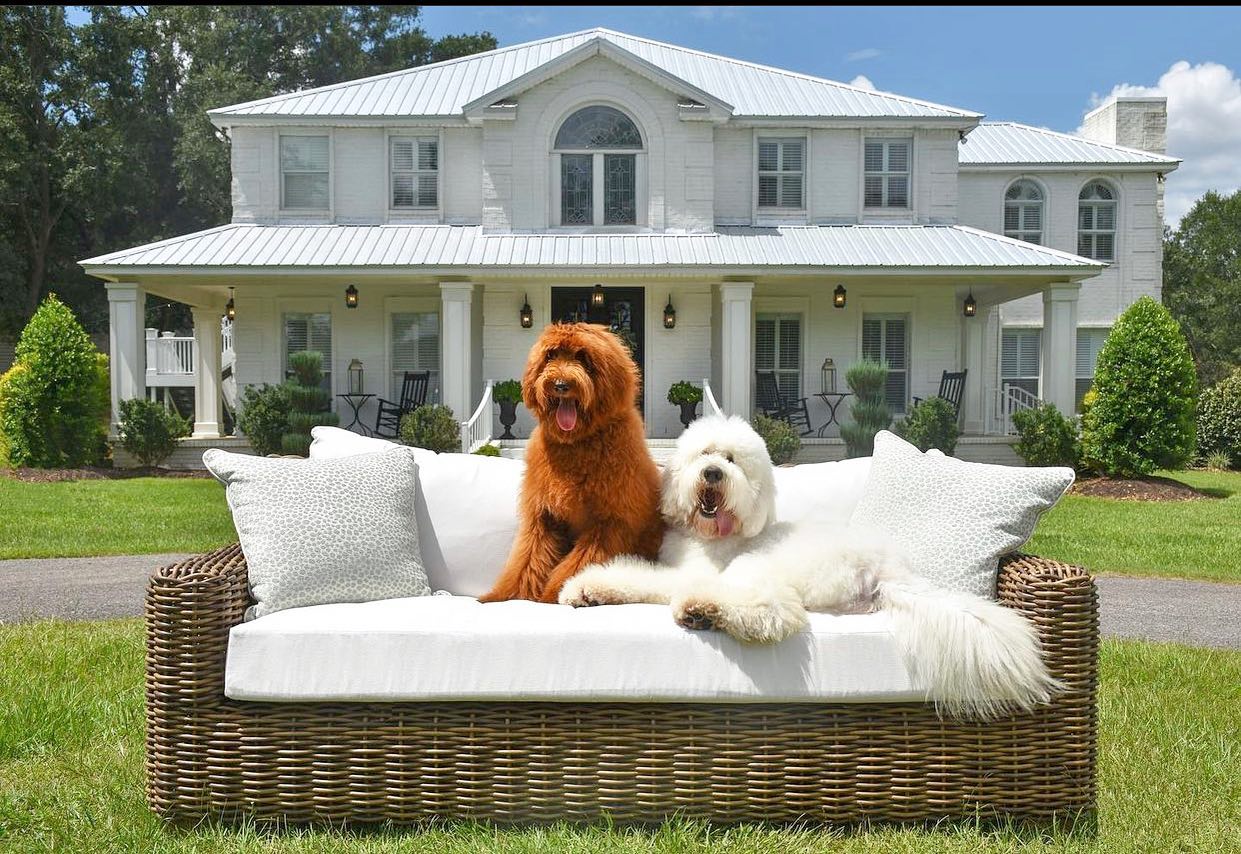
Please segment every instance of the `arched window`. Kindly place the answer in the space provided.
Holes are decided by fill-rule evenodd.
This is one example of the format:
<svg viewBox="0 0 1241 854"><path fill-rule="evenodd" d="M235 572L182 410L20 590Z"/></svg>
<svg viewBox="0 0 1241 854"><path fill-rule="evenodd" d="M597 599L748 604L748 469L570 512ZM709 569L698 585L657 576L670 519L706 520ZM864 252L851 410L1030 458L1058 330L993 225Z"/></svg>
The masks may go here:
<svg viewBox="0 0 1241 854"><path fill-rule="evenodd" d="M554 147L560 162L560 224L565 225L634 225L637 220L637 152L643 149L642 136L634 122L620 110L605 105L594 105L577 110L563 122L556 136Z"/></svg>
<svg viewBox="0 0 1241 854"><path fill-rule="evenodd" d="M1092 259L1110 261L1114 259L1117 203L1115 191L1102 181L1092 181L1081 189L1079 201L1078 254Z"/></svg>
<svg viewBox="0 0 1241 854"><path fill-rule="evenodd" d="M1005 194L1004 213L1004 235L1035 244L1043 244L1044 199L1042 190L1033 181L1019 180L1011 185Z"/></svg>

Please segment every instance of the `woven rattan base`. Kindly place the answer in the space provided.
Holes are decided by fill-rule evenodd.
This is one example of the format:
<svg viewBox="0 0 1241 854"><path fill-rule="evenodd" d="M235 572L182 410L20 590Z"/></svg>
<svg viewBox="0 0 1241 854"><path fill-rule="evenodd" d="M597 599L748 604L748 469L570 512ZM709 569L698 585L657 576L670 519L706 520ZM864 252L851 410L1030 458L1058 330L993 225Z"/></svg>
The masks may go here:
<svg viewBox="0 0 1241 854"><path fill-rule="evenodd" d="M1095 799L1097 622L1093 583L1081 570L1032 558L1010 559L1002 572L1001 599L1025 612L1040 628L1049 665L1070 689L1036 712L984 724L940 719L931 707L919 704L371 703L241 703L223 698L223 661L229 627L239 621L247 600L243 559L236 547L158 572L148 592L148 797L154 810L172 821L243 815L292 821L366 822L466 818L510 822L563 820L649 822L676 815L726 822L921 820L976 814L1039 818L1090 811Z"/></svg>

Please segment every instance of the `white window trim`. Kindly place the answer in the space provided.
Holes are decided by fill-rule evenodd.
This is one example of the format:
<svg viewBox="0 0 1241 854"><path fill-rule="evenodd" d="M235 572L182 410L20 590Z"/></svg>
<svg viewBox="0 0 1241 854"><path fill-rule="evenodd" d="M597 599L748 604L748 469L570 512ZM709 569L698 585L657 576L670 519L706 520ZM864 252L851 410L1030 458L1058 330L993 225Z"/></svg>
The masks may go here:
<svg viewBox="0 0 1241 854"><path fill-rule="evenodd" d="M282 218L297 218L301 217L334 219L334 208L335 198L334 185L336 173L335 164L335 149L334 128L328 127L315 129L273 129L274 160L277 173L277 190L278 194L277 205L278 215ZM284 203L284 172L281 160L281 151L280 138L287 137L327 137L328 149L328 207L323 209L301 208L285 208Z"/></svg>
<svg viewBox="0 0 1241 854"><path fill-rule="evenodd" d="M764 215L778 215L785 213L793 215L804 214L807 209L806 199L807 193L806 170L809 135L780 136L755 134L754 188L757 208ZM800 206L793 206L776 205L772 206L762 206L756 201L760 180L764 174L773 175L778 179L788 175L798 175L802 178ZM763 171L760 166L759 153L761 146L765 142L781 145L781 160L784 145L790 143L802 143L802 168L796 171L783 169ZM783 191L783 182L777 180L777 197L781 196Z"/></svg>
<svg viewBox="0 0 1241 854"><path fill-rule="evenodd" d="M329 299L278 299L275 306L275 314L272 322L273 340L279 343L275 365L275 371L278 383L285 381L285 356L284 315L292 313L304 314L325 313L331 317L331 333L332 363L330 367L332 400L331 405L332 412L337 410L337 394L342 387L340 373L336 368L339 361L339 318L334 301Z"/></svg>
<svg viewBox="0 0 1241 854"><path fill-rule="evenodd" d="M1113 238L1112 259L1093 259L1113 267L1118 266L1121 255L1122 195L1120 187L1117 182L1101 176L1094 176L1080 183L1075 197L1074 220L1075 227L1073 252L1077 255L1078 243L1083 232L1080 226L1080 211L1083 201L1080 197L1081 192L1092 183L1101 183L1112 191L1114 198L1111 202L1114 206L1114 227L1111 231ZM1086 232L1092 234L1105 234L1109 232L1093 229Z"/></svg>
<svg viewBox="0 0 1241 854"><path fill-rule="evenodd" d="M888 134L862 131L859 152L859 209L870 215L909 216L913 214L915 209L914 166L917 149L915 134L909 132ZM866 206L865 182L868 175L865 164L865 152L866 144L871 141L886 143L907 142L909 146L908 170L904 172L890 172L868 173L872 176L878 175L883 177L905 175L907 179L907 205L902 207L888 206ZM883 194L886 199L887 185L886 180L883 185Z"/></svg>
<svg viewBox="0 0 1241 854"><path fill-rule="evenodd" d="M385 132L384 147L387 181L385 206L389 221L415 220L425 220L432 217L437 221L443 221L445 183L444 179L445 163L444 135L443 128L387 128ZM392 203L393 196L392 187L393 172L392 168L391 147L393 139L435 140L437 145L437 206L423 206L395 207Z"/></svg>
<svg viewBox="0 0 1241 854"><path fill-rule="evenodd" d="M1040 202L1041 209L1039 237L1039 243L1034 245L1046 246L1047 220L1047 213L1050 207L1049 193L1046 186L1040 181L1031 176L1021 175L1009 182L1005 187L1001 197L1000 224L1000 233L1012 239L1023 239L1010 234L1005 227L1006 217L1006 212L1010 203L1006 196L1013 186L1021 182L1028 182L1033 184L1043 196ZM1027 201L1013 202L1013 204L1025 205L1032 204ZM1021 233L1033 233L1027 229L1017 229Z"/></svg>
<svg viewBox="0 0 1241 854"><path fill-rule="evenodd" d="M1042 338L1043 327L1035 325L1002 325L1000 329L996 352L996 376L999 389L1002 389L1005 383L1011 380L1028 380L1033 379L1037 381L1035 395L1041 399L1043 391L1042 374L1043 352L1044 342ZM1005 332L1032 332L1039 332L1039 345L1038 356L1036 360L1037 368L1036 374L1013 377L1005 377L1003 371L1003 337ZM1076 352L1072 357L1076 360Z"/></svg>
<svg viewBox="0 0 1241 854"><path fill-rule="evenodd" d="M752 160L750 168L751 184L751 221L754 225L805 224L808 220L808 213L810 206L812 149L811 145L812 135L806 130L797 129L755 128L752 134ZM801 208L760 207L758 203L759 193L759 139L784 142L799 140L803 141L802 204ZM721 167L717 160L715 168Z"/></svg>
<svg viewBox="0 0 1241 854"><path fill-rule="evenodd" d="M440 379L443 380L443 301L437 297L385 297L383 305L384 342L384 354L383 358L384 372L383 398L390 399L392 377L395 369L393 363L392 315L399 313L434 312L439 317L440 333Z"/></svg>

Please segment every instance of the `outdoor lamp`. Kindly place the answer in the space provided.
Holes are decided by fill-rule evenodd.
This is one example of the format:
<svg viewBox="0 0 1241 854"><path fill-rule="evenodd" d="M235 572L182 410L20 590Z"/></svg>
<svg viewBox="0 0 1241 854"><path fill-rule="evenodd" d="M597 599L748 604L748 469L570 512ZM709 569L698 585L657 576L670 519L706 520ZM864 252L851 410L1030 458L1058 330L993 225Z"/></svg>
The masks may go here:
<svg viewBox="0 0 1241 854"><path fill-rule="evenodd" d="M825 394L834 393L836 390L836 370L832 357L827 357L824 362L821 369L821 391Z"/></svg>
<svg viewBox="0 0 1241 854"><path fill-rule="evenodd" d="M846 304L846 289L842 284L838 284L834 290L833 295L833 306L838 309L843 309Z"/></svg>
<svg viewBox="0 0 1241 854"><path fill-rule="evenodd" d="M676 322L676 313L669 294L668 301L664 309L663 316L663 324L666 329L671 329L675 328Z"/></svg>
<svg viewBox="0 0 1241 854"><path fill-rule="evenodd" d="M229 300L226 304L226 318L231 322L235 320L236 316L236 310L233 296L234 288L230 286L229 290L230 294Z"/></svg>
<svg viewBox="0 0 1241 854"><path fill-rule="evenodd" d="M354 309L358 307L358 292L357 287L351 284L346 288L345 295L345 301L347 308Z"/></svg>
<svg viewBox="0 0 1241 854"><path fill-rule="evenodd" d="M364 385L363 378L363 363L354 357L351 361L348 367L348 385L350 394L359 395L363 394Z"/></svg>
<svg viewBox="0 0 1241 854"><path fill-rule="evenodd" d="M522 306L519 313L520 325L522 329L528 329L532 327L533 323L533 315L531 307L528 301L528 295L526 295Z"/></svg>
<svg viewBox="0 0 1241 854"><path fill-rule="evenodd" d="M591 299L591 306L597 308L602 308L605 304L605 294L603 286L600 284L596 284L592 290Z"/></svg>
<svg viewBox="0 0 1241 854"><path fill-rule="evenodd" d="M975 317L977 310L977 303L971 292L964 301L963 311L964 317Z"/></svg>

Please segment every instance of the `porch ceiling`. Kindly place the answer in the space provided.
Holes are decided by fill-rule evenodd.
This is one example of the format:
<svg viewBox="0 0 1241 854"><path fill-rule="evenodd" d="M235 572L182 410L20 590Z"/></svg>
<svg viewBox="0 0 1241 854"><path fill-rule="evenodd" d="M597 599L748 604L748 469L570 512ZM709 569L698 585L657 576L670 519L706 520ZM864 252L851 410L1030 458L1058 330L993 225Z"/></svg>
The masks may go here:
<svg viewBox="0 0 1241 854"><path fill-rule="evenodd" d="M476 226L379 225L375 226L232 224L81 261L87 273L110 280L136 275L266 275L292 273L453 276L494 274L552 276L597 276L612 271L638 276L882 275L975 277L984 275L993 280L1079 280L1098 274L1104 263L963 226L864 225L779 227L730 227L699 234L635 233L563 233L491 234Z"/></svg>

